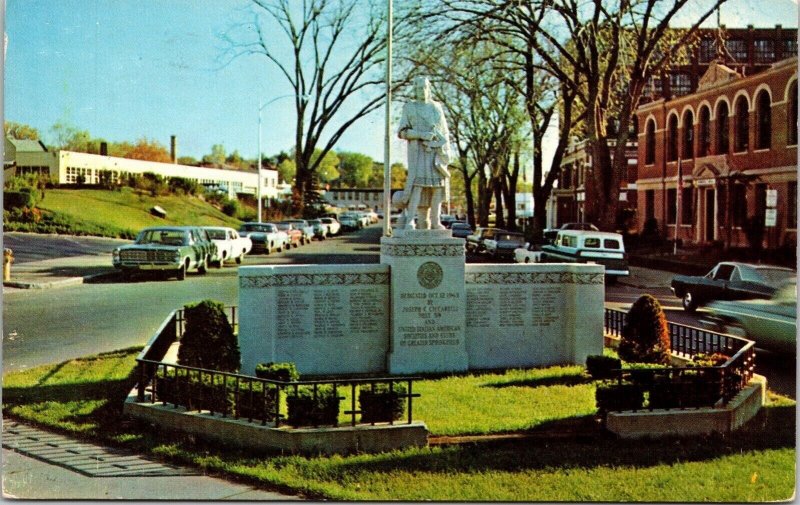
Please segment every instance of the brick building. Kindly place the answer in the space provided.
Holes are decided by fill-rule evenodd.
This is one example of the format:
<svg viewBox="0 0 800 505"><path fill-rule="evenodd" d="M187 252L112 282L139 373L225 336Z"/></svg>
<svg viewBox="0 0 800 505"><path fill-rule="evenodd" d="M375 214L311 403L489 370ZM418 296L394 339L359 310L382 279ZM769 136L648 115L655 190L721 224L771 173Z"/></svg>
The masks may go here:
<svg viewBox="0 0 800 505"><path fill-rule="evenodd" d="M660 99L643 105L637 110L638 136L638 229L642 230L648 220L655 219L663 236L697 244L720 242L733 246L749 246L748 232L767 225L762 240L766 247L795 246L797 224L797 57L792 57L776 63L761 72L746 76L725 65L713 62L699 81L697 92L669 100Z"/></svg>

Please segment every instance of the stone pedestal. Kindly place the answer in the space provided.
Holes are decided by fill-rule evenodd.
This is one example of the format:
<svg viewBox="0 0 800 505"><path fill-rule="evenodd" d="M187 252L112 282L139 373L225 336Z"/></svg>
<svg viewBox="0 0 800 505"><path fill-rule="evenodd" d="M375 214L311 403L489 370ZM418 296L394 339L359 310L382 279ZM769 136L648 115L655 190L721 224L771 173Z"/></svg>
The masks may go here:
<svg viewBox="0 0 800 505"><path fill-rule="evenodd" d="M452 238L450 230L400 230L395 236L381 238L381 263L390 266L390 310L391 316L390 347L387 361L389 374L407 374L433 372L453 372L467 370L469 365L465 339L466 309L464 239Z"/></svg>

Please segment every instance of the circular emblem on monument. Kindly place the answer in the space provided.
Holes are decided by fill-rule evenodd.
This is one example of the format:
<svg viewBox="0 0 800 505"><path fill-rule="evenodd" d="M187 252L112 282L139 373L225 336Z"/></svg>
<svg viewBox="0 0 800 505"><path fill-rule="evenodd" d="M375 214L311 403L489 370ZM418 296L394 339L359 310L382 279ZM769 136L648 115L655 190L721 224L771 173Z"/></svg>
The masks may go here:
<svg viewBox="0 0 800 505"><path fill-rule="evenodd" d="M432 289L437 287L441 284L443 277L443 271L440 265L434 262L426 262L421 265L418 270L417 275L418 280L421 286L428 289Z"/></svg>

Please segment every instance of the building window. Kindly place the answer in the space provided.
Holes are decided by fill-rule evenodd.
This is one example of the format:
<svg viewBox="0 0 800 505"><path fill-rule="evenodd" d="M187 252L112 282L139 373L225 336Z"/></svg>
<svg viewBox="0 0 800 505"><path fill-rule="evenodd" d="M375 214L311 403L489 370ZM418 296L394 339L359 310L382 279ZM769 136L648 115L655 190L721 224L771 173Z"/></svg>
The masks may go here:
<svg viewBox="0 0 800 505"><path fill-rule="evenodd" d="M797 227L797 181L790 181L788 184L787 207L787 228L796 229Z"/></svg>
<svg viewBox="0 0 800 505"><path fill-rule="evenodd" d="M667 191L667 223L671 225L676 224L676 213L677 211L676 206L677 202L676 197L677 193L676 188L668 188Z"/></svg>
<svg viewBox="0 0 800 505"><path fill-rule="evenodd" d="M766 90L762 90L757 97L757 123L758 127L757 136L757 149L769 149L771 146L771 132L772 128L771 121L771 102L769 94Z"/></svg>
<svg viewBox="0 0 800 505"><path fill-rule="evenodd" d="M702 63L706 63L710 62L715 59L716 55L716 39L703 39L700 44L699 55L699 61Z"/></svg>
<svg viewBox="0 0 800 505"><path fill-rule="evenodd" d="M782 41L782 54L784 59L795 56L797 56L798 52L798 47L796 39L786 39Z"/></svg>
<svg viewBox="0 0 800 505"><path fill-rule="evenodd" d="M672 73L670 76L670 89L673 96L683 96L689 94L691 91L691 80L689 74L685 73Z"/></svg>
<svg viewBox="0 0 800 505"><path fill-rule="evenodd" d="M647 220L654 219L655 215L655 210L654 206L655 200L655 194L654 190L645 190L645 216Z"/></svg>
<svg viewBox="0 0 800 505"><path fill-rule="evenodd" d="M747 100L744 96L740 96L736 102L735 107L735 144L734 148L735 152L743 152L748 150L749 142L749 113Z"/></svg>
<svg viewBox="0 0 800 505"><path fill-rule="evenodd" d="M775 61L775 44L773 40L754 40L754 58L756 62L763 63L767 63Z"/></svg>
<svg viewBox="0 0 800 505"><path fill-rule="evenodd" d="M655 143L656 145L655 132L656 127L654 119L647 122L646 137L645 141L646 143L645 162L647 165L654 164L655 160Z"/></svg>
<svg viewBox="0 0 800 505"><path fill-rule="evenodd" d="M691 111L686 111L683 120L683 139L682 137L683 144L682 155L684 159L690 159L694 157L694 132L693 115Z"/></svg>
<svg viewBox="0 0 800 505"><path fill-rule="evenodd" d="M647 87L650 92L650 95L654 100L663 97L663 82L660 76L655 76L651 78Z"/></svg>
<svg viewBox="0 0 800 505"><path fill-rule="evenodd" d="M708 107L701 107L699 114L699 130L698 155L702 157L709 154L711 141L710 118L710 111Z"/></svg>
<svg viewBox="0 0 800 505"><path fill-rule="evenodd" d="M693 188L689 186L682 188L680 206L681 204L681 224L692 224L694 213Z"/></svg>
<svg viewBox="0 0 800 505"><path fill-rule="evenodd" d="M671 115L669 119L668 134L667 161L673 161L677 160L678 154L678 119L677 115Z"/></svg>
<svg viewBox="0 0 800 505"><path fill-rule="evenodd" d="M741 39L732 39L725 42L726 48L728 52L734 60L738 63L746 63L748 58L746 41Z"/></svg>
<svg viewBox="0 0 800 505"><path fill-rule="evenodd" d="M726 102L720 102L717 112L717 154L726 154L729 150L729 110Z"/></svg>
<svg viewBox="0 0 800 505"><path fill-rule="evenodd" d="M788 132L787 145L796 145L798 141L798 93L797 82L795 79L790 88L788 100L788 111L787 115L788 123Z"/></svg>

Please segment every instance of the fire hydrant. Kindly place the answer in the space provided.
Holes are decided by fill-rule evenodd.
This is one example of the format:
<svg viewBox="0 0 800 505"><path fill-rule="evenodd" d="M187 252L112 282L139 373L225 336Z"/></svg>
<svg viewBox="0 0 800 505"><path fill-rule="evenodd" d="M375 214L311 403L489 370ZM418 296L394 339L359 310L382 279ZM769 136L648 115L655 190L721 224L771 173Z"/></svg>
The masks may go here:
<svg viewBox="0 0 800 505"><path fill-rule="evenodd" d="M8 248L4 248L3 278L3 281L10 281L11 277L11 264L14 258L12 250Z"/></svg>

